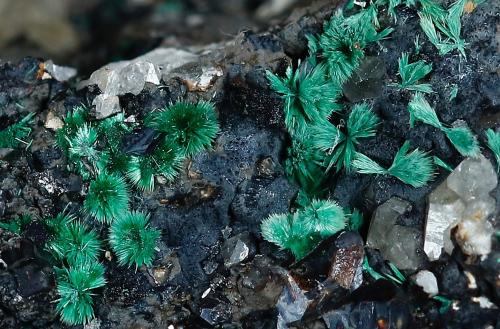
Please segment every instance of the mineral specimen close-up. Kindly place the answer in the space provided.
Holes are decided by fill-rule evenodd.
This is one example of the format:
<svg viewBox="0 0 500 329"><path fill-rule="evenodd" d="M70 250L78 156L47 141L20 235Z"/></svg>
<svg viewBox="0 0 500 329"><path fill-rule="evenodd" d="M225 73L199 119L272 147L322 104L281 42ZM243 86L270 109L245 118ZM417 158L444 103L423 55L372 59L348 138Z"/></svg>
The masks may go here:
<svg viewBox="0 0 500 329"><path fill-rule="evenodd" d="M231 328L328 329L499 328L500 284L499 182L500 165L500 1L488 0L237 0L112 0L66 1L2 0L0 8L0 328L86 329Z"/></svg>

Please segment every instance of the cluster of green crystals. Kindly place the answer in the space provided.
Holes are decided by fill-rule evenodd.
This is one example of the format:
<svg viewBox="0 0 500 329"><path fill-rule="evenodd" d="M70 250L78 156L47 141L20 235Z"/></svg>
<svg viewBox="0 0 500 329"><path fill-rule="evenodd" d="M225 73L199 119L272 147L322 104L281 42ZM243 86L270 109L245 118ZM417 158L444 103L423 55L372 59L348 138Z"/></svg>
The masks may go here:
<svg viewBox="0 0 500 329"><path fill-rule="evenodd" d="M423 187L433 179L437 165L450 170L449 166L440 159L418 149L411 149L410 141L404 141L389 167L384 167L357 150L364 140L375 137L380 120L369 102L346 105L342 98L342 87L361 64L370 45L389 37L393 29L380 27L378 13L386 4L390 15L396 22L396 7L402 6L417 7L423 32L443 56L455 50L465 59L466 42L460 37L461 25L460 21L466 2L462 0L455 1L447 10L433 0L375 0L348 17L340 9L324 24L322 34L308 36L309 56L295 67L288 67L283 79L268 70L267 74L271 88L283 97L285 124L291 139L284 165L287 176L300 186L298 211L287 215L274 215L262 222L262 233L264 238L285 249L290 249L297 258L301 258L322 239L336 231L332 230L325 235L319 235L307 225L308 217L302 214L316 202L332 202L324 198L336 174L343 170L347 172L354 171L364 174L390 175L415 188ZM476 157L481 154L477 138L464 122L458 121L451 125L443 124L423 94L435 94L430 82L422 82L432 71L432 65L417 59L421 50L421 41L417 38L415 42L415 54L402 53L398 63L401 82L388 84L394 88L412 94L408 107L411 129L418 122L429 125L441 130L458 152L464 156ZM487 134L490 148L499 152L499 134L489 130ZM458 90L455 85L449 97L456 97Z"/></svg>
<svg viewBox="0 0 500 329"><path fill-rule="evenodd" d="M192 104L185 102L180 102L151 113L145 120L145 125L159 132L160 139L155 147L150 153L143 155L133 155L124 153L120 144L125 135L138 126L126 123L123 112L101 121L92 121L86 107L76 107L64 118L64 126L56 131L56 143L66 156L71 169L90 182L87 195L83 204L84 215L89 219L94 219L105 225L109 225L108 242L117 257L119 265L140 267L152 265L156 243L160 236L160 231L149 226L149 214L130 209L130 184L141 190L153 191L155 176L161 175L170 183L176 178L185 159L210 147L219 129L214 107L211 103L203 102ZM86 224L68 215L60 214L54 218L45 220L46 225L51 229L53 238L47 243L46 248L61 267L56 268L59 297L57 308L64 322L70 324L84 324L94 317L92 291L105 285L104 268L98 259L104 245L97 233L89 229Z"/></svg>

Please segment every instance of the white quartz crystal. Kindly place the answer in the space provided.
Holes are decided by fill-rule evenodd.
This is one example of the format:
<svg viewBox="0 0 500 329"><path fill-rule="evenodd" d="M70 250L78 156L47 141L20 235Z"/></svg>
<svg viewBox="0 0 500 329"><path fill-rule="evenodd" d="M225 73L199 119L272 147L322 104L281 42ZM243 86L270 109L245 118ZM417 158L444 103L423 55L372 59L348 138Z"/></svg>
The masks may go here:
<svg viewBox="0 0 500 329"><path fill-rule="evenodd" d="M45 128L50 129L54 131L63 127L64 126L64 122L51 111L48 112L48 113L44 124Z"/></svg>
<svg viewBox="0 0 500 329"><path fill-rule="evenodd" d="M44 64L45 71L49 73L51 77L61 82L66 81L76 76L77 72L77 70L76 69L71 67L61 66L54 64L52 60L47 60Z"/></svg>
<svg viewBox="0 0 500 329"><path fill-rule="evenodd" d="M171 48L158 48L154 50L136 58L128 61L122 61L110 63L103 67L92 73L89 79L81 83L79 87L96 84L105 95L117 96L129 93L136 95L143 90L145 83L149 83L159 85L162 78L173 70L190 62L194 62L198 59L197 55L183 50Z"/></svg>
<svg viewBox="0 0 500 329"><path fill-rule="evenodd" d="M97 119L103 119L108 117L114 114L121 112L121 108L119 102L119 98L116 96L111 96L103 94L96 96L92 104L95 105L95 115Z"/></svg>
<svg viewBox="0 0 500 329"><path fill-rule="evenodd" d="M491 163L483 155L476 159L469 158L464 160L436 190L429 195L429 205L425 233L424 250L431 261L439 258L443 249L450 255L455 247L451 241L455 240L465 254L485 256L491 251L491 237L494 231L493 226L488 220L494 213L496 208L496 201L489 194L497 185L497 175ZM453 232L454 237L450 236Z"/></svg>
<svg viewBox="0 0 500 329"><path fill-rule="evenodd" d="M432 296L437 295L439 292L436 276L431 272L427 270L422 270L417 273L413 278L416 284L423 288L424 292L425 292Z"/></svg>
<svg viewBox="0 0 500 329"><path fill-rule="evenodd" d="M497 185L497 175L491 162L483 156L481 156L477 159L468 158L462 161L459 165L449 176L446 181L448 188L458 194L464 201L469 202L480 199L488 195Z"/></svg>

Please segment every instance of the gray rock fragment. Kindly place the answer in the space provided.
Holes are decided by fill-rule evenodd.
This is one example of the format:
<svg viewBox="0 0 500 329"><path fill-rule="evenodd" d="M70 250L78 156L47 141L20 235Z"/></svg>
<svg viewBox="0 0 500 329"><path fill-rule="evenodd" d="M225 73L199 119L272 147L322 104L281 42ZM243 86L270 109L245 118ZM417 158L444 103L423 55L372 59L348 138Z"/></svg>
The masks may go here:
<svg viewBox="0 0 500 329"><path fill-rule="evenodd" d="M207 322L212 325L221 324L219 323L227 322L231 317L231 313L230 306L223 303L221 303L211 308L203 308L200 313L201 318Z"/></svg>
<svg viewBox="0 0 500 329"><path fill-rule="evenodd" d="M411 209L411 205L406 201L396 198L392 198L378 207L374 214L373 218L370 225L367 241L367 246L380 250L386 259L392 262L400 269L416 270L422 264L422 259L418 251L421 247L420 233L417 229L396 224L397 219Z"/></svg>
<svg viewBox="0 0 500 329"><path fill-rule="evenodd" d="M349 328L350 326L349 315L350 312L346 310L340 309L339 310L335 310L327 313L322 316L323 319L328 329L345 328Z"/></svg>
<svg viewBox="0 0 500 329"><path fill-rule="evenodd" d="M285 284L286 271L282 268L273 265L273 261L266 257L258 254L252 261L241 267L232 269L237 273L239 278L237 284L239 295L242 301L241 306L235 311L239 317L246 315L257 310L269 310L275 307L282 292Z"/></svg>
<svg viewBox="0 0 500 329"><path fill-rule="evenodd" d="M56 65L52 60L47 60L44 64L45 71L50 74L51 77L59 81L63 82L68 80L76 76L77 72L75 68L63 66Z"/></svg>
<svg viewBox="0 0 500 329"><path fill-rule="evenodd" d="M212 261L206 261L208 262L204 262L203 267L204 272L208 275L212 274L213 273L217 270L218 265L216 262Z"/></svg>
<svg viewBox="0 0 500 329"><path fill-rule="evenodd" d="M230 267L237 264L241 263L249 257L251 251L252 245L248 232L233 236L225 242L222 253L224 258L224 263L226 267Z"/></svg>
<svg viewBox="0 0 500 329"><path fill-rule="evenodd" d="M305 293L297 284L292 277L288 275L287 285L284 288L276 306L278 310L278 328L287 328L287 324L301 319L306 311L309 305L312 301L308 299Z"/></svg>
<svg viewBox="0 0 500 329"><path fill-rule="evenodd" d="M179 261L177 253L173 252L164 256L161 261L161 265L155 267L150 270L150 274L153 280L153 284L157 285L161 285L166 282L171 281L180 274L182 270Z"/></svg>

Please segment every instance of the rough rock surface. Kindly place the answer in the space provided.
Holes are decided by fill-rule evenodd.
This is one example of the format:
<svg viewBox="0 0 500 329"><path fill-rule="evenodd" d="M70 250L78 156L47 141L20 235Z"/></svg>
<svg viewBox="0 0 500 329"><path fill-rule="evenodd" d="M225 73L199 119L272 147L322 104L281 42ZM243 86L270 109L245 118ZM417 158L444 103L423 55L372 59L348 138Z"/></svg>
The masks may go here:
<svg viewBox="0 0 500 329"><path fill-rule="evenodd" d="M269 89L265 74L266 68L283 74L285 66L303 57L307 50L305 35L319 32L324 19L330 16L336 2L322 1L296 12L281 25L261 34L246 30L228 42L186 49L196 55L196 63L190 60L160 74L154 66L127 62L112 71L126 80L130 73L145 72L150 78L106 92L117 99L125 116L141 122L147 113L182 98L193 101L203 99L216 102L221 126L213 151L202 153L185 163L180 178L173 184L159 183L153 192L133 192L133 208L151 213L151 224L163 232L152 268L135 270L118 266L112 257L103 259L109 284L97 291L95 299L96 319L89 325L94 328L163 328L171 324L188 328L226 327L273 328L280 320L302 328L347 327L372 328L377 324L397 328L442 327L453 328L498 326L497 310L473 301L473 297L487 296L493 303L498 303L498 241L493 241L492 250L485 259L467 259L459 249L432 262L398 263L398 257L389 258L410 274L417 268L428 268L436 277L440 294L452 301L454 306L448 309L410 285L396 286L385 279L376 281L365 272L360 275L359 266L364 253L373 269L382 274L392 274L384 259L389 254L360 248L360 236L351 232L350 239L335 236L329 246L321 245L301 263L292 265L292 256L261 240L258 223L269 214L287 212L298 189L284 175L281 165L288 141L284 128L280 97ZM24 213L35 214L35 220L23 231L21 239L0 228L0 328L62 328L55 312L56 291L51 267L43 261L43 245L48 237L39 219L69 209L78 212L89 184L67 170L66 159L54 145L54 131L44 127L48 116L62 118L68 110L79 104L89 106L110 87L110 75L95 74L91 81L81 88L52 79L42 79L41 60L27 58L16 64L0 65L0 130L29 113L36 113L31 147L14 151L0 161L0 215L7 220ZM358 150L387 167L404 140L425 151L431 151L453 167L463 160L439 130L421 124L410 130L406 106L410 95L387 86L396 79L397 61L401 51L413 51L413 38L407 37L420 30L415 9L400 9L396 29L389 39L370 46L361 69L347 85L345 103L368 99L382 120L378 134L360 145ZM428 98L448 125L458 119L465 119L482 140L485 128L499 127L498 70L500 63L497 41L490 31L498 32L499 2L492 1L464 17L462 31L469 45L467 62L463 62L455 55L440 57L429 42L423 42L422 56L434 65L430 80L436 92ZM331 184L328 195L343 206L358 207L368 217L396 196L412 206L404 216L390 217L391 229L411 230L411 234L394 234L393 239L410 239L415 248L400 245L402 250L416 251L424 231L427 195L445 179L447 172L441 170L429 186L416 189L390 177L340 173ZM143 132L133 132L129 146L135 152L146 152L155 137ZM450 102L445 96L453 83L459 87L458 97ZM475 277L476 288L469 288L465 269ZM361 237L366 238L368 224L361 229ZM500 193L496 187L491 195L498 198ZM301 283L301 275L313 280ZM492 155L484 148L485 155L492 160ZM498 202L493 216L499 216Z"/></svg>

